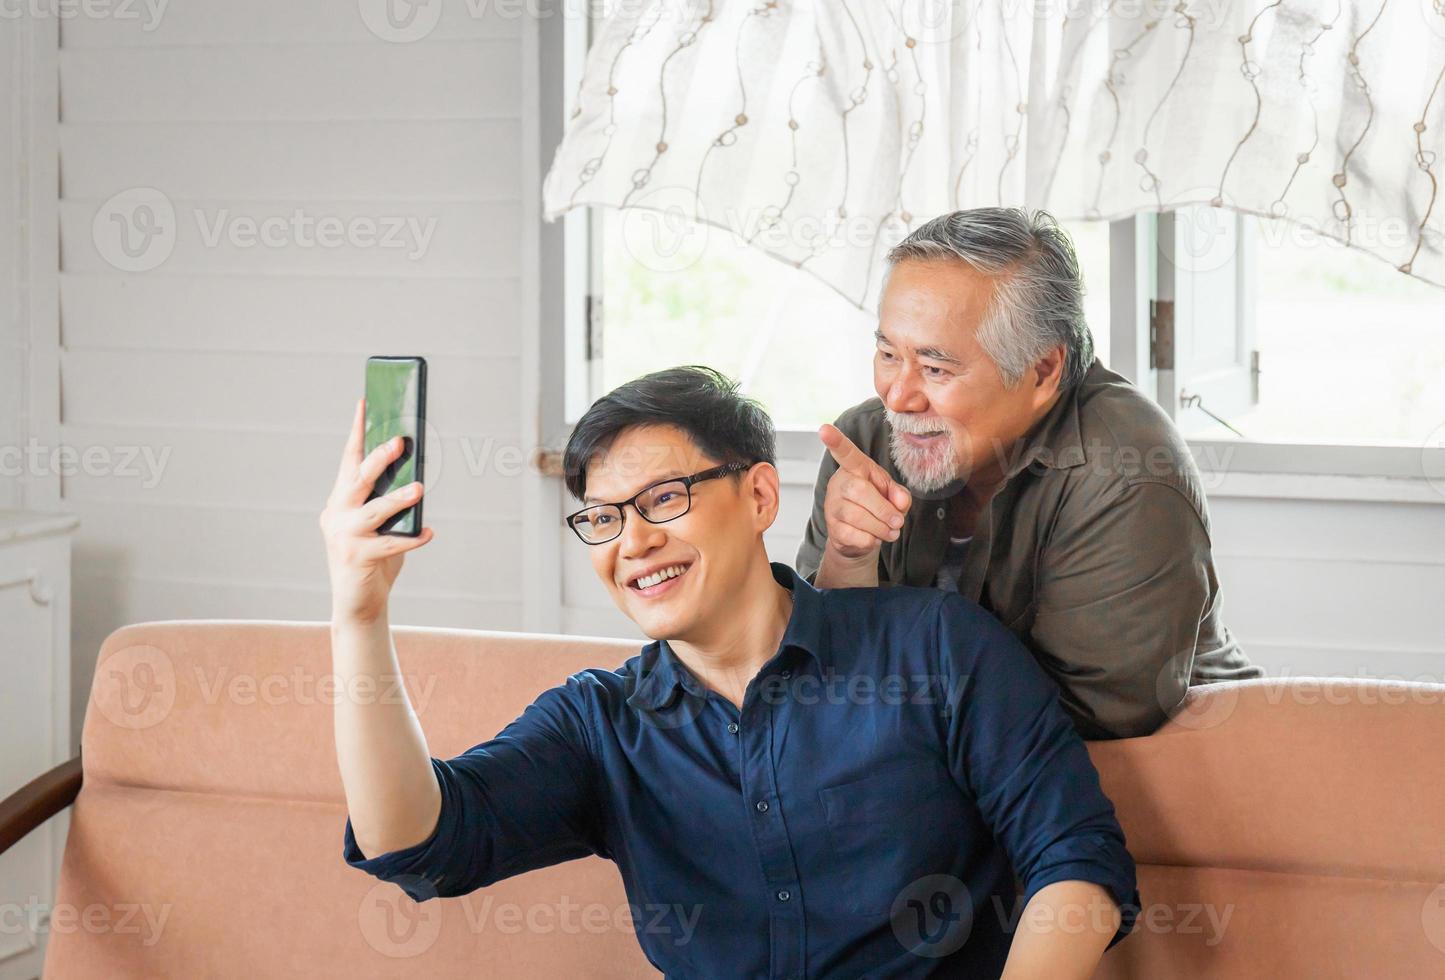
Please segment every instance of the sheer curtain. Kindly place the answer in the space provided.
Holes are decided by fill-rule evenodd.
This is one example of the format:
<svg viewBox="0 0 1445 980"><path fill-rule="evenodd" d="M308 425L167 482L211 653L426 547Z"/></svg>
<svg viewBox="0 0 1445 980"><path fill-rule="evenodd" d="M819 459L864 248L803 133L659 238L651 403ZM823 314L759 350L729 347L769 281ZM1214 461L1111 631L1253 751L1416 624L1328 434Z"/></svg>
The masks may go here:
<svg viewBox="0 0 1445 980"><path fill-rule="evenodd" d="M1047 208L1060 218L1104 220L1191 204L1210 204L1297 223L1299 229L1347 242L1421 279L1445 285L1445 223L1437 157L1445 135L1445 0L1191 0L1167 4L1144 0L613 0L600 20L566 132L543 186L548 219L584 204L644 210L662 237L685 221L703 221L816 276L862 307L875 303L884 251L923 221L951 209L1008 203Z"/></svg>

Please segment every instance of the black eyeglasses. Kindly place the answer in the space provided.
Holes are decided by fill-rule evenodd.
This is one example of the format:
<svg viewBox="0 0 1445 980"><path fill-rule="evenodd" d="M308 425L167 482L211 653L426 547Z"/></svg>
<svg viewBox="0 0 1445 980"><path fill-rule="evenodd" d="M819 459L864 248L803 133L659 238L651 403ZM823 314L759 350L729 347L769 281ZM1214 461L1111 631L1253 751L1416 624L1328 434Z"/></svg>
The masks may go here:
<svg viewBox="0 0 1445 980"><path fill-rule="evenodd" d="M630 504L647 522L661 524L682 516L690 510L692 485L747 469L752 464L730 463L684 477L670 478L648 486L626 501L593 505L566 516L565 522L585 544L596 545L612 540L621 534L625 520L625 507Z"/></svg>

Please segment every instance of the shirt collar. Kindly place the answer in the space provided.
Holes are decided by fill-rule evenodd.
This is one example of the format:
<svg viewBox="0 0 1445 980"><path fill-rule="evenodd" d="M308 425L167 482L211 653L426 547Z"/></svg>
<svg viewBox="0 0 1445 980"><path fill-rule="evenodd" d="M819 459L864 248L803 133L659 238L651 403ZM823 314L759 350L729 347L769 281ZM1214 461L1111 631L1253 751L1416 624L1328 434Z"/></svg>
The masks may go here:
<svg viewBox="0 0 1445 980"><path fill-rule="evenodd" d="M626 702L635 709L658 710L671 706L679 696L680 691L697 698L706 698L706 686L685 665L664 639L645 644L640 653L637 684ZM820 591L800 576L789 565L773 561L770 565L774 580L792 592L793 606L779 649L797 648L806 651L822 664L824 660L824 618Z"/></svg>
<svg viewBox="0 0 1445 980"><path fill-rule="evenodd" d="M1011 478L1035 463L1048 469L1065 469L1082 465L1086 462L1079 413L1078 395L1081 385L1076 386L1061 394L1049 411L1023 438L1006 471L1006 477ZM1096 358L1090 368L1090 375L1100 365Z"/></svg>

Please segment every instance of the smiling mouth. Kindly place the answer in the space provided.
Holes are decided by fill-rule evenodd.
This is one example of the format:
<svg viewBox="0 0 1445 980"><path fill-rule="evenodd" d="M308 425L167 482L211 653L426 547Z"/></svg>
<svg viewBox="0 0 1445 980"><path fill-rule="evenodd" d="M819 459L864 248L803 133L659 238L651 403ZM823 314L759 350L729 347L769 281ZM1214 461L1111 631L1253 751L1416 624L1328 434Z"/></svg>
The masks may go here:
<svg viewBox="0 0 1445 980"><path fill-rule="evenodd" d="M680 562L648 574L629 579L627 588L637 594L646 597L653 597L669 591L675 587L678 580L691 568L692 562Z"/></svg>

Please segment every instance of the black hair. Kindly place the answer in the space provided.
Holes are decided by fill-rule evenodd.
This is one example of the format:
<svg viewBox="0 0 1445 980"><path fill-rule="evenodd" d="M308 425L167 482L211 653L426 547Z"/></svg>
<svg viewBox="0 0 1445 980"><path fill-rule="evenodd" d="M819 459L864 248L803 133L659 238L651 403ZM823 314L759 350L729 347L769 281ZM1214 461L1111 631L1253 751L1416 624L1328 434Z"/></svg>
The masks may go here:
<svg viewBox="0 0 1445 980"><path fill-rule="evenodd" d="M776 463L775 433L771 418L757 401L739 393L738 384L712 368L701 366L680 366L652 373L623 384L596 401L576 424L565 448L563 460L564 480L569 492L580 501L586 494L587 468L597 453L605 451L624 430L640 426L669 425L684 431L702 452L722 464Z"/></svg>

